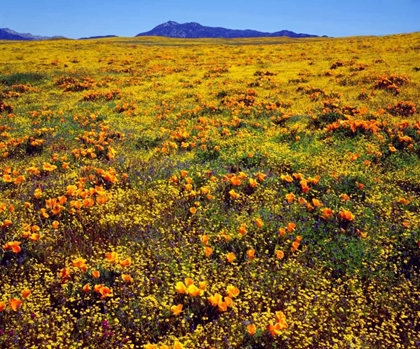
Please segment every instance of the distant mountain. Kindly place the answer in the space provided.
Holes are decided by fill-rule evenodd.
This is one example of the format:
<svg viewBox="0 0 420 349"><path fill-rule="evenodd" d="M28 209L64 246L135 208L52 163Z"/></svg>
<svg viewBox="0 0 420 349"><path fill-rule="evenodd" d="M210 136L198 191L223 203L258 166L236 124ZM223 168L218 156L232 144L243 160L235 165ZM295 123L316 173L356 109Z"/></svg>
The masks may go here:
<svg viewBox="0 0 420 349"><path fill-rule="evenodd" d="M176 38L242 38L265 37L272 37L285 36L293 38L318 37L317 35L304 34L292 32L293 31L284 30L272 33L261 32L254 30L247 29L245 30L240 30L228 29L220 27L212 27L204 26L198 23L193 22L182 24L173 21L169 21L160 25L147 32L141 33L135 36L160 36Z"/></svg>
<svg viewBox="0 0 420 349"><path fill-rule="evenodd" d="M39 40L58 39L63 38L65 37L58 36L50 37L35 35L33 35L29 33L19 33L8 28L0 28L0 40L11 40L30 41Z"/></svg>
<svg viewBox="0 0 420 349"><path fill-rule="evenodd" d="M82 40L97 39L108 38L119 37L116 35L102 35L104 36L99 36L83 37L78 40Z"/></svg>

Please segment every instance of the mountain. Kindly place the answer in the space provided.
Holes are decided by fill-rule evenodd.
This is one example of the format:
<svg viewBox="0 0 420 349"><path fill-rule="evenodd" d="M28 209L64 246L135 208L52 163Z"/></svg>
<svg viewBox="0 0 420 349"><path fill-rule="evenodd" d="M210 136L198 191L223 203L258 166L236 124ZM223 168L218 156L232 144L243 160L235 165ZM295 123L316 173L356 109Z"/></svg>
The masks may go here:
<svg viewBox="0 0 420 349"><path fill-rule="evenodd" d="M270 37L285 36L293 38L314 37L319 37L316 35L304 34L292 32L293 31L284 30L272 33L261 32L254 30L247 29L245 30L240 30L228 29L220 27L212 27L204 26L198 23L193 22L181 24L173 21L169 21L157 26L150 31L138 34L135 36L160 36L178 38L242 38L265 37Z"/></svg>
<svg viewBox="0 0 420 349"><path fill-rule="evenodd" d="M41 40L56 39L60 39L65 37L58 36L50 37L35 35L33 35L29 33L19 33L8 28L0 28L0 40L11 40L28 41Z"/></svg>
<svg viewBox="0 0 420 349"><path fill-rule="evenodd" d="M81 40L98 39L107 38L114 38L119 36L116 35L100 35L102 36L97 36L83 37L78 40Z"/></svg>

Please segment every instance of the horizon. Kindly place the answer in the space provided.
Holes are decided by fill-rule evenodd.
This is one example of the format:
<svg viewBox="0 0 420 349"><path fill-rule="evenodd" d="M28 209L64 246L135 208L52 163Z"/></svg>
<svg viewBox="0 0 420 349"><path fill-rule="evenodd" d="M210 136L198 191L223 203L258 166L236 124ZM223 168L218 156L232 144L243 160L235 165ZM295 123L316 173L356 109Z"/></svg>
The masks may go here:
<svg viewBox="0 0 420 349"><path fill-rule="evenodd" d="M149 31L159 25L171 21L181 24L195 22L208 27L219 27L243 30L248 29L271 33L283 30L314 35L336 37L401 34L420 31L420 26L417 18L420 13L420 0L402 0L398 2L387 0L362 1L356 0L351 3L337 3L331 0L324 1L320 4L315 4L308 0L302 0L289 3L285 1L263 0L257 3L243 0L239 8L235 1L214 0L211 4L188 1L177 3L166 0L157 2L147 1L141 4L133 0L126 0L116 3L110 0L99 1L87 1L75 0L70 3L59 3L51 0L27 1L22 7L22 2L10 2L3 4L0 16L0 27L10 29L19 33L28 33L41 36L62 36L72 39L95 36L115 35L122 37L133 37L140 33Z"/></svg>

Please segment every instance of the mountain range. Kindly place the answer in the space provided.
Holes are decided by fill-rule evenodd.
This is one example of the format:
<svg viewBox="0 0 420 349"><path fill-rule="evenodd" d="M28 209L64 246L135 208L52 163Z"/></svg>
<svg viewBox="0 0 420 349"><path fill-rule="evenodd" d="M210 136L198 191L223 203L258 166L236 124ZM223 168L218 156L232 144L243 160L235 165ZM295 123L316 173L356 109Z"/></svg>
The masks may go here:
<svg viewBox="0 0 420 349"><path fill-rule="evenodd" d="M243 38L266 37L274 37L285 36L293 38L314 37L319 37L316 35L297 33L287 30L283 30L272 33L262 32L248 29L242 30L228 29L220 27L212 27L204 26L198 23L193 22L181 24L173 21L169 21L159 25L149 31L135 35L138 36L160 36L176 38Z"/></svg>
<svg viewBox="0 0 420 349"><path fill-rule="evenodd" d="M181 24L173 21L169 21L159 25L147 32L140 33L136 35L137 37L142 36L159 36L175 38L245 38L268 37L272 37L285 36L293 38L319 37L316 35L297 33L287 30L283 30L272 33L262 32L250 29L242 30L229 29L220 27L214 27L204 26L196 22L192 22ZM59 36L48 37L46 36L35 35L28 33L19 33L13 30L6 28L0 28L0 40L12 40L27 41L42 40L59 39L65 37ZM111 37L116 37L116 35L108 35L104 36L100 36L84 37L79 39L93 39Z"/></svg>
<svg viewBox="0 0 420 349"><path fill-rule="evenodd" d="M61 36L46 37L48 36L46 36L35 35L28 33L19 33L15 31L8 28L0 28L0 40L11 40L28 41L41 40L56 39L65 38Z"/></svg>

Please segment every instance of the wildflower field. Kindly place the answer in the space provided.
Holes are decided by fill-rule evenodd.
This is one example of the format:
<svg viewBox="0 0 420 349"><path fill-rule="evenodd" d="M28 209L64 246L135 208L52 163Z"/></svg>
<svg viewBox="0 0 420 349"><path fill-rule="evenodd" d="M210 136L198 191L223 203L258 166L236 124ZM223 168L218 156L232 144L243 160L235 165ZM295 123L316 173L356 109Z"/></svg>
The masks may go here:
<svg viewBox="0 0 420 349"><path fill-rule="evenodd" d="M289 39L188 40L155 38L120 38L80 41L0 42L0 348L227 348L420 348L420 33L380 37Z"/></svg>

